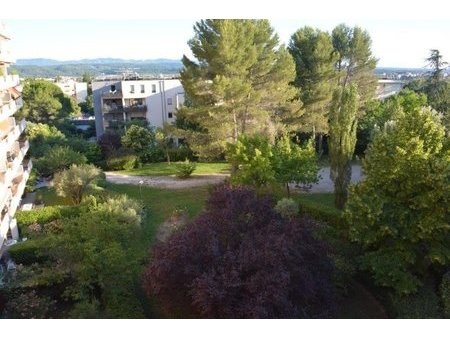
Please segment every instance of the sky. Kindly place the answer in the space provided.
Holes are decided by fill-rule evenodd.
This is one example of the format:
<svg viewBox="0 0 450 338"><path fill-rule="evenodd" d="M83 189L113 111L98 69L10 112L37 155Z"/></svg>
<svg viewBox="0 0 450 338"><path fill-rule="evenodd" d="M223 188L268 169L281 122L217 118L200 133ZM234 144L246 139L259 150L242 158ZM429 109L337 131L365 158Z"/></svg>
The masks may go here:
<svg viewBox="0 0 450 338"><path fill-rule="evenodd" d="M13 16L2 20L7 26L12 39L8 44L16 58L48 58L60 60L107 57L134 59L151 59L158 58L181 59L183 54L191 56L187 42L193 35L193 24L202 17L208 17L209 12L205 12L201 9L185 13L180 13L180 8L185 2L175 3L163 3L165 11L136 6L131 19L129 11L119 8L103 6L101 11L94 8L90 12L85 8L80 12L72 11L62 13L46 12L42 15L31 15L32 3L22 11L22 17ZM378 67L405 67L420 68L425 66L425 61L430 49L439 49L446 59L450 61L450 11L445 3L437 0L428 0L426 8L421 1L422 8L415 6L414 0L410 0L405 7L395 7L393 1L380 0L373 2L385 6L383 12L377 8L369 12L361 10L363 1L353 3L353 12L344 11L342 6L335 7L333 11L317 11L326 4L324 0L314 1L319 4L304 10L280 11L276 4L284 4L284 0L272 1L272 7L268 6L264 7L265 2L260 0L261 8L269 10L260 12L254 11L252 7L243 7L238 11L233 11L233 4L237 0L228 0L230 7L223 7L222 17L268 18L283 43L287 44L291 35L298 29L306 25L329 31L342 22L351 26L358 25L367 30L372 38L372 51L379 60ZM445 7L431 14L427 9L437 1ZM213 12L209 17L218 17L217 12ZM352 0L340 0L341 5ZM154 15L160 13L166 15Z"/></svg>

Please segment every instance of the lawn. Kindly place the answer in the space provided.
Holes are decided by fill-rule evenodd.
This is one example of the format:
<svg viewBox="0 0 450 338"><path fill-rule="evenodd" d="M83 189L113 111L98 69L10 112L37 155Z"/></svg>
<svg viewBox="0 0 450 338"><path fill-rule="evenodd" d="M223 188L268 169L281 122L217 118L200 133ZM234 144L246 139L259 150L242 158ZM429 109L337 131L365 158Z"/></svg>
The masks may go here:
<svg viewBox="0 0 450 338"><path fill-rule="evenodd" d="M175 190L146 187L139 188L139 186L129 185L119 185L107 183L106 190L113 193L127 194L128 196L141 202L145 209L146 215L143 225L143 229L147 245L152 241L159 225L165 221L175 210L183 209L192 217L198 214L203 207L208 193L208 187L199 187L187 189L179 189ZM53 188L48 187L37 189L37 198L43 202L46 206L57 205L67 205L71 203L68 200L57 196Z"/></svg>
<svg viewBox="0 0 450 338"><path fill-rule="evenodd" d="M117 173L135 176L167 176L176 174L177 164L184 162L174 162L169 165L165 162L161 162L159 163L154 163L146 164L139 168L128 170L117 171ZM230 164L225 162L205 163L200 162L196 164L196 168L193 175L220 174L230 174Z"/></svg>

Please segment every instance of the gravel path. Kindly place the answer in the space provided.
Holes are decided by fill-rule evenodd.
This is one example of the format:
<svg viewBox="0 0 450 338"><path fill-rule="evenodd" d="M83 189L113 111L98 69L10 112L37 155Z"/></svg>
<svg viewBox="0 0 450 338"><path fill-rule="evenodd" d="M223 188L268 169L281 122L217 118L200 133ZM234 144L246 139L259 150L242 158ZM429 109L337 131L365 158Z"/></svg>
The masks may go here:
<svg viewBox="0 0 450 338"><path fill-rule="evenodd" d="M319 174L321 178L317 184L314 184L309 192L315 193L330 192L334 192L334 184L330 178L330 167L325 167L320 169ZM352 173L351 182L356 183L362 180L363 176L362 177L361 165L352 165Z"/></svg>
<svg viewBox="0 0 450 338"><path fill-rule="evenodd" d="M140 181L143 181L143 185L157 188L180 189L186 189L194 187L219 184L223 182L230 175L223 174L201 175L194 175L187 179L180 179L174 176L132 176L114 173L115 172L106 172L106 178L108 182L119 184L127 184L138 185ZM309 192L313 193L332 192L334 191L334 185L330 178L330 167L325 167L319 170L320 179L319 183L313 185ZM355 183L361 181L362 177L361 166L357 165L353 165L351 182ZM294 184L291 184L292 189L297 189Z"/></svg>
<svg viewBox="0 0 450 338"><path fill-rule="evenodd" d="M142 185L159 188L178 189L183 189L201 186L218 184L224 181L229 175L222 174L208 175L194 175L187 179L181 179L174 176L132 176L114 173L112 172L106 172L106 180L109 182L119 184L126 184L139 185L140 180L144 183Z"/></svg>

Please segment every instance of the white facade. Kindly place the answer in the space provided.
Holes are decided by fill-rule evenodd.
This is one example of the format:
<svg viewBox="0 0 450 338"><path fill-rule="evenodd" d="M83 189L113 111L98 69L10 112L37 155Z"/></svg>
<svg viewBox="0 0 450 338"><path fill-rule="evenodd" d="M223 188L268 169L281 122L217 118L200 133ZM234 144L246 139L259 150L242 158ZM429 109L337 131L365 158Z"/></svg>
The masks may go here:
<svg viewBox="0 0 450 338"><path fill-rule="evenodd" d="M94 100L94 108L96 120L96 125L97 137L99 137L108 129L113 129L126 122L132 120L146 120L151 126L158 127L162 127L164 122L173 123L176 117L176 111L184 102L184 91L179 79L159 79L137 80L110 80L103 81L94 81L92 85Z"/></svg>
<svg viewBox="0 0 450 338"><path fill-rule="evenodd" d="M0 217L0 253L3 246L8 239L18 240L19 235L14 215L20 203L32 166L31 160L25 159L29 146L28 141L24 139L24 132L26 125L25 120L16 120L14 117L15 112L22 106L21 89L18 75L8 75L8 67L11 63L11 58L2 58L8 53L2 53L1 48L7 45L9 38L5 32L3 26L0 25L0 69L2 70L0 78L0 208L1 212Z"/></svg>

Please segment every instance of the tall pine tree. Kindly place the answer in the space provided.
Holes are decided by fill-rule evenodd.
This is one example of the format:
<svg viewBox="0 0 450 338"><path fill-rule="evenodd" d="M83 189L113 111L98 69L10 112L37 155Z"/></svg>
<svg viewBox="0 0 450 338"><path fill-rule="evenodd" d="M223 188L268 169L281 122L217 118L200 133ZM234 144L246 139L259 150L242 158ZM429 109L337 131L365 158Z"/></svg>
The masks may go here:
<svg viewBox="0 0 450 338"><path fill-rule="evenodd" d="M296 77L294 85L300 89L300 98L304 106L305 112L300 118L300 130L306 132L312 132L314 137L318 132L319 136L319 145L322 135L328 133L328 121L329 107L334 89L337 85L333 79L336 76L335 67L337 60L337 54L334 50L330 34L307 26L305 26L294 33L291 38L288 49L294 59L296 66Z"/></svg>
<svg viewBox="0 0 450 338"><path fill-rule="evenodd" d="M301 113L299 101L295 99L297 90L289 85L295 79L295 64L284 46L279 46L279 39L267 20L213 20L207 19L196 23L194 27L195 35L188 43L197 62L184 56L182 61L184 66L181 72L181 79L189 104L179 114L186 127L180 134L185 137L191 146L199 155L204 157L219 156L224 153L227 143L236 143L240 135L261 134L273 138L284 122L292 127L297 115Z"/></svg>

